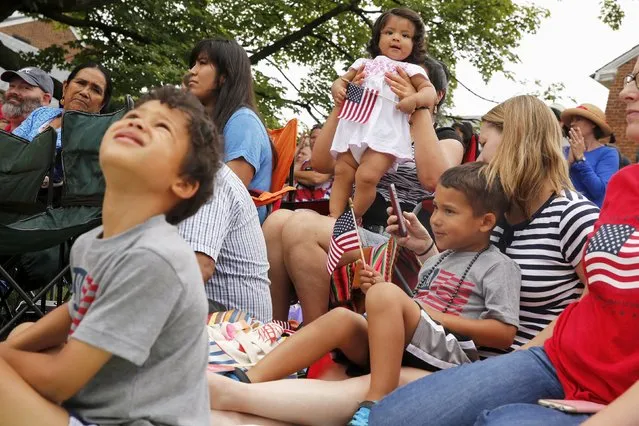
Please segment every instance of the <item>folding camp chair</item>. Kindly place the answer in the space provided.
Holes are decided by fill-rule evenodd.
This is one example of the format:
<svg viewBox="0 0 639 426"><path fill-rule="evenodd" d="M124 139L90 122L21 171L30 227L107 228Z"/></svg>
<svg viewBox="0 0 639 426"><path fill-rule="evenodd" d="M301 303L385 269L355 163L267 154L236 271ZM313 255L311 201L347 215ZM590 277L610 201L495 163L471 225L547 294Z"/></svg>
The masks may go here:
<svg viewBox="0 0 639 426"><path fill-rule="evenodd" d="M288 122L284 128L273 130L269 130L269 135L273 141L278 158L277 165L272 174L270 192L264 191L250 190L254 202L257 207L264 206L269 206L270 211L277 210L283 196L287 193L296 189L291 186L283 186L286 182L292 164L296 146L297 132L297 119L293 119Z"/></svg>
<svg viewBox="0 0 639 426"><path fill-rule="evenodd" d="M55 154L56 132L52 129L47 129L30 142L6 132L0 130L0 223L10 223L27 214L34 214L45 210L45 205L36 203L36 200L44 178L53 166L52 158Z"/></svg>
<svg viewBox="0 0 639 426"><path fill-rule="evenodd" d="M49 186L46 206L40 206L36 200L37 191L27 193L21 201L15 196L10 200L13 205L23 208L10 211L11 215L22 213L16 220L0 222L0 256L10 257L0 264L0 277L8 287L8 293L0 294L0 311L3 315L0 333L0 339L29 311L39 317L46 313L45 302L48 293L57 285L56 299L59 306L68 295L63 295L64 286L70 282L68 259L69 248L74 238L101 224L101 205L104 192L104 180L98 161L99 148L103 135L112 123L120 119L133 104L127 96L127 107L112 114L96 115L73 111L65 112L62 130L62 150L61 154L64 180L59 208L52 204L52 188ZM42 282L37 292L25 290L16 278L20 276L16 259L29 253L47 251L56 253L55 247L59 248L55 277L48 282ZM34 163L31 173L14 174L14 167L21 167L22 160L11 163L10 157L0 156L0 182L5 182L12 188L24 188L28 186L29 191L42 183L42 178L48 173L51 178L55 159L55 131L47 130L30 143L44 144L40 140L53 132L53 149L46 161L38 156L38 165L46 165L38 169ZM13 304L9 301L11 293L15 293ZM0 211L5 212L5 208L0 203ZM11 139L4 133L4 139ZM13 158L17 159L18 155L14 153ZM0 140L1 146L6 140ZM13 145L20 141L13 140ZM4 188L0 193L4 196Z"/></svg>

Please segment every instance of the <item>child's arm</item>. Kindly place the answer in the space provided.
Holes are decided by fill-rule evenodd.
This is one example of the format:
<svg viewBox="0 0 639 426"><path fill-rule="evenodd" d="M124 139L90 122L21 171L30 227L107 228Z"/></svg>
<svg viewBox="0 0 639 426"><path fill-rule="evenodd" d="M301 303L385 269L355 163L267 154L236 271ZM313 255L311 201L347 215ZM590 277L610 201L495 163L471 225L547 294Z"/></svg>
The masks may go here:
<svg viewBox="0 0 639 426"><path fill-rule="evenodd" d="M37 352L47 349L59 346L65 342L67 338L71 324L68 303L65 303L42 318L34 324L18 334L9 338L3 345L22 351Z"/></svg>
<svg viewBox="0 0 639 426"><path fill-rule="evenodd" d="M351 68L347 73L335 80L332 86L331 91L334 101L336 105L341 105L345 98L346 94L347 84L354 78L358 71L358 70Z"/></svg>
<svg viewBox="0 0 639 426"><path fill-rule="evenodd" d="M71 338L68 343L57 353L35 353L14 349L7 346L0 346L0 356L32 387L45 398L56 403L60 403L68 399L78 392L102 367L112 357L111 353Z"/></svg>
<svg viewBox="0 0 639 426"><path fill-rule="evenodd" d="M416 74L410 77L411 84L415 87L417 92L414 94L406 97L398 103L397 108L401 111L408 114L412 114L416 108L425 107L432 110L437 101L437 94L431 82L421 74Z"/></svg>
<svg viewBox="0 0 639 426"><path fill-rule="evenodd" d="M455 333L470 337L474 341L477 346L484 346L499 349L507 349L512 345L518 328L494 319L471 319L440 312L418 301L431 318L437 321L445 328Z"/></svg>

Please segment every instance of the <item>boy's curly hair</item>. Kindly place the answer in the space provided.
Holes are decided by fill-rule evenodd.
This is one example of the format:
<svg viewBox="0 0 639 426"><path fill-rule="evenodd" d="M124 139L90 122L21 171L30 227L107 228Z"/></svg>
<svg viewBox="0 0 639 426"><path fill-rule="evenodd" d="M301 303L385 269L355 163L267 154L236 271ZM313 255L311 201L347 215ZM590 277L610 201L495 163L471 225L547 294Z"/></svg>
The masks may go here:
<svg viewBox="0 0 639 426"><path fill-rule="evenodd" d="M366 49L374 59L381 54L379 47L379 42L382 30L391 16L395 16L409 20L415 26L415 32L413 38L413 48L411 54L403 61L418 65L423 66L426 56L426 33L424 24L419 14L408 8L401 7L391 9L383 13L375 22L372 29L372 36Z"/></svg>
<svg viewBox="0 0 639 426"><path fill-rule="evenodd" d="M136 108L147 102L156 100L172 109L181 110L188 118L188 126L185 130L190 135L190 145L182 164L181 169L182 176L190 182L199 182L199 187L194 196L188 199L182 200L166 213L167 223L176 224L195 214L204 203L212 196L215 176L221 165L221 154L223 147L222 140L217 131L215 126L206 113L203 106L194 95L183 91L173 86L166 85L152 90L138 101Z"/></svg>

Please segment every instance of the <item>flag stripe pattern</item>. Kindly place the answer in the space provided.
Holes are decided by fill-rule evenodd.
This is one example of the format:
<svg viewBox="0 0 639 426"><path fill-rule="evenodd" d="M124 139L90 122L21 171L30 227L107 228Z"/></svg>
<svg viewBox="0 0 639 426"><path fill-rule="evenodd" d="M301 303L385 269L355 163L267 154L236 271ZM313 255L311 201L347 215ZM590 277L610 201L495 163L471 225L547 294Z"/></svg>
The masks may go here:
<svg viewBox="0 0 639 426"><path fill-rule="evenodd" d="M339 113L338 118L347 120L363 124L365 124L368 120L378 97L378 91L369 89L368 89L348 82L346 98Z"/></svg>
<svg viewBox="0 0 639 426"><path fill-rule="evenodd" d="M351 209L347 209L336 221L333 230L333 234L330 242L326 267L329 275L334 271L344 252L359 248L359 240L355 221Z"/></svg>
<svg viewBox="0 0 639 426"><path fill-rule="evenodd" d="M621 225L603 224L589 242L586 252L585 266L589 276L589 284L603 283L622 290L639 288L639 232L631 225Z"/></svg>
<svg viewBox="0 0 639 426"><path fill-rule="evenodd" d="M71 329L70 327L69 335L73 334L77 328L93 302L98 289L98 286L89 275L86 279L81 288L81 292L80 301L74 314L72 320Z"/></svg>

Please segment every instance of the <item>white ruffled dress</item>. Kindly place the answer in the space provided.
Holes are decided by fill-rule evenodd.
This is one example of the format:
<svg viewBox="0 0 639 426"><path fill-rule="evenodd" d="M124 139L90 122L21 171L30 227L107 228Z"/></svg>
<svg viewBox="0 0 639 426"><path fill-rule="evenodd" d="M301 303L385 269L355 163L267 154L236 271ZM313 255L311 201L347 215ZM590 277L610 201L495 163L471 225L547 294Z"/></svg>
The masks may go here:
<svg viewBox="0 0 639 426"><path fill-rule="evenodd" d="M417 65L393 60L383 55L380 55L373 59L359 58L350 68L357 70L363 65L366 76L362 86L370 89L377 90L380 94L366 123L362 124L356 122L340 119L331 147L331 154L335 157L340 153L350 150L355 160L359 163L364 151L368 148L378 152L390 154L396 158L391 170L396 170L398 165L412 159L411 140L409 122L409 116L396 109L396 103L399 99L385 82L384 76L386 72L395 72L398 66L403 68L410 77L421 73L428 80L426 72L423 68Z"/></svg>

